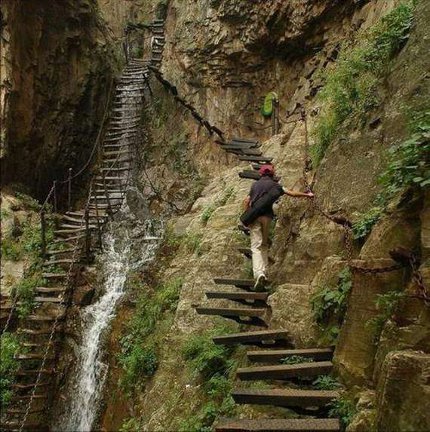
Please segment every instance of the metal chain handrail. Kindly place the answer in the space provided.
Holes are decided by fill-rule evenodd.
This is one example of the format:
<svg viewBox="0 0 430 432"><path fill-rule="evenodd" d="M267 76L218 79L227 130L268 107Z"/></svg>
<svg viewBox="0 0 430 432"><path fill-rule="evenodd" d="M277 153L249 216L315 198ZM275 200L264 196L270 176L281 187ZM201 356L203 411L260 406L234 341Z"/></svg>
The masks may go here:
<svg viewBox="0 0 430 432"><path fill-rule="evenodd" d="M353 239L352 224L345 216L337 215L330 215L318 202L316 198L312 198L310 206L316 211L327 219L334 223L341 225L344 231L344 243L346 258L349 267L352 271L364 274L370 274L374 275L398 270L408 265L402 262L396 264L373 268L364 267L353 263ZM413 279L417 286L418 293L415 297L422 298L427 305L430 305L430 293L426 287L422 276L418 268L416 256L410 253L409 264L412 270ZM310 163L309 152L309 143L307 117L305 110L301 106L301 118L304 123L305 131L305 146L303 160L303 165L302 174L304 186L307 191L312 191L313 184L310 184L307 175Z"/></svg>

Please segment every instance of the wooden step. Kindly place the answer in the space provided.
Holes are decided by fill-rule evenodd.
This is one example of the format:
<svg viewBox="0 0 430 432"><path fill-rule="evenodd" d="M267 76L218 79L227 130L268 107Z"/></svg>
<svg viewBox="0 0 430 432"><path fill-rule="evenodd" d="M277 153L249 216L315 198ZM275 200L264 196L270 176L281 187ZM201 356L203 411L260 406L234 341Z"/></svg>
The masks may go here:
<svg viewBox="0 0 430 432"><path fill-rule="evenodd" d="M64 302L64 299L57 297L35 297L34 300L35 302L42 303L60 303Z"/></svg>
<svg viewBox="0 0 430 432"><path fill-rule="evenodd" d="M68 274L66 273L43 273L42 276L43 278L50 279L62 279L67 278Z"/></svg>
<svg viewBox="0 0 430 432"><path fill-rule="evenodd" d="M109 167L107 168L100 168L99 172L113 172L111 173L125 171L130 171L130 167Z"/></svg>
<svg viewBox="0 0 430 432"><path fill-rule="evenodd" d="M77 235L79 236L66 237L58 239L53 240L52 244L53 243L55 244L60 243L68 243L73 242L77 240L85 238L85 235Z"/></svg>
<svg viewBox="0 0 430 432"><path fill-rule="evenodd" d="M47 251L47 255L60 255L68 253L68 254L73 253L75 249L73 248L67 248L67 249L49 250Z"/></svg>
<svg viewBox="0 0 430 432"><path fill-rule="evenodd" d="M262 152L257 149L223 149L228 153L230 153L238 155L253 156L261 156L262 154Z"/></svg>
<svg viewBox="0 0 430 432"><path fill-rule="evenodd" d="M83 225L85 224L85 220L83 220L83 223L78 224L62 223L59 227L60 230L74 230L71 232L75 232L77 230L82 229ZM90 228L96 228L96 225L91 225L90 223Z"/></svg>
<svg viewBox="0 0 430 432"><path fill-rule="evenodd" d="M15 359L19 361L34 360L43 360L44 356L44 353L27 353L25 354L20 354L14 357ZM47 359L51 360L55 359L55 356L51 354L47 356Z"/></svg>
<svg viewBox="0 0 430 432"><path fill-rule="evenodd" d="M52 330L53 329L43 329L39 330L29 329L19 329L17 332L20 334L32 335L33 336L50 335ZM61 327L57 327L55 331L58 332L62 331Z"/></svg>
<svg viewBox="0 0 430 432"><path fill-rule="evenodd" d="M72 212L68 212L67 214L79 217L84 217L85 213L85 211L81 210L83 211ZM97 217L97 213L95 212L89 212L89 217L92 218L96 219ZM106 219L107 217L108 216L102 213L104 212L99 212L98 217L101 219Z"/></svg>
<svg viewBox="0 0 430 432"><path fill-rule="evenodd" d="M87 229L85 227L81 227L77 226L76 228L72 229L66 229L54 230L54 234L60 236L69 234L73 234L81 232L83 232Z"/></svg>
<svg viewBox="0 0 430 432"><path fill-rule="evenodd" d="M277 389L269 389L265 390L257 389L234 389L231 394L236 403L243 404L269 405L287 407L299 407L306 408L327 406L331 402L339 396L339 392L334 391L316 390Z"/></svg>
<svg viewBox="0 0 430 432"><path fill-rule="evenodd" d="M255 139L249 138L243 138L235 137L231 139L231 142L240 143L252 143L256 144L260 142L259 141Z"/></svg>
<svg viewBox="0 0 430 432"><path fill-rule="evenodd" d="M40 382L42 383L23 384L17 384L19 383L12 384L12 388L19 390L23 390L32 389L35 387L45 387L50 385L52 383L48 382Z"/></svg>
<svg viewBox="0 0 430 432"><path fill-rule="evenodd" d="M33 290L37 293L63 293L67 291L67 288L65 287L37 287Z"/></svg>
<svg viewBox="0 0 430 432"><path fill-rule="evenodd" d="M12 396L11 401L27 400L31 399L36 400L46 399L48 398L48 394L46 393L42 393L44 394L38 394L30 395L32 394L26 395L16 395Z"/></svg>
<svg viewBox="0 0 430 432"><path fill-rule="evenodd" d="M258 326L267 327L267 323L263 319L264 315L267 313L267 309L263 308L233 308L199 307L195 307L196 312L201 315L222 316L220 317L231 319L241 324L252 325Z"/></svg>
<svg viewBox="0 0 430 432"><path fill-rule="evenodd" d="M55 373L55 370L53 369L40 369L42 370L37 369L29 370L21 369L16 372L16 374L19 376L28 376L37 375L41 370L41 374L47 375L51 375Z"/></svg>
<svg viewBox="0 0 430 432"><path fill-rule="evenodd" d="M24 347L29 348L38 348L42 347L46 348L47 345L53 346L55 344L51 341L47 341L49 342L36 343L30 342L23 342L20 344Z"/></svg>
<svg viewBox="0 0 430 432"><path fill-rule="evenodd" d="M273 157L255 156L239 156L239 160L244 161L250 161L264 163L269 163L273 161Z"/></svg>
<svg viewBox="0 0 430 432"><path fill-rule="evenodd" d="M252 351L248 351L247 354L249 360L255 362L278 362L285 358L293 356L298 356L306 358L311 358L315 361L320 361L331 360L333 356L333 352L332 348L311 348L307 349L279 350L270 350Z"/></svg>
<svg viewBox="0 0 430 432"><path fill-rule="evenodd" d="M268 309L262 308L228 308L206 307L195 307L197 313L205 315L215 315L228 316L251 317L258 317L260 318L264 316Z"/></svg>
<svg viewBox="0 0 430 432"><path fill-rule="evenodd" d="M259 173L255 171L248 170L244 170L238 174L240 178L247 179L255 180L259 180L261 177Z"/></svg>
<svg viewBox="0 0 430 432"><path fill-rule="evenodd" d="M215 427L215 431L220 432L340 432L340 423L338 419L324 418L317 419L315 418L307 418L305 419L221 419L220 422Z"/></svg>
<svg viewBox="0 0 430 432"><path fill-rule="evenodd" d="M107 151L103 153L104 158L105 157L110 156L108 157L113 156L126 155L130 154L130 150L122 150L120 151Z"/></svg>
<svg viewBox="0 0 430 432"><path fill-rule="evenodd" d="M71 259L55 259L57 260L53 260L45 261L43 265L46 266L58 265L65 264L74 264L78 262L78 261Z"/></svg>
<svg viewBox="0 0 430 432"><path fill-rule="evenodd" d="M214 282L219 285L232 285L237 287L246 289L247 288L253 288L255 284L254 280L252 279L239 279L219 278L213 278Z"/></svg>
<svg viewBox="0 0 430 432"><path fill-rule="evenodd" d="M50 322L57 320L61 320L65 318L65 313L62 313L55 316L42 315L32 314L24 318L28 321Z"/></svg>
<svg viewBox="0 0 430 432"><path fill-rule="evenodd" d="M320 362L312 362L289 365L262 366L256 367L238 368L236 375L240 380L278 380L289 379L299 377L316 377L316 376L328 374L332 371L333 365L330 361L324 361Z"/></svg>
<svg viewBox="0 0 430 432"><path fill-rule="evenodd" d="M212 291L205 292L207 299L225 299L241 301L266 301L269 295L268 293L260 292L225 292Z"/></svg>
<svg viewBox="0 0 430 432"><path fill-rule="evenodd" d="M20 408L7 408L6 410L6 414L25 414L27 411L27 407L22 407ZM29 410L29 414L32 414L42 412L46 410L45 406L40 408L33 408Z"/></svg>
<svg viewBox="0 0 430 432"><path fill-rule="evenodd" d="M277 330L270 330L249 332L245 332L214 337L213 342L218 345L237 345L241 344L248 345L262 344L271 345L277 345L279 344L292 346L290 333L285 330L279 329Z"/></svg>

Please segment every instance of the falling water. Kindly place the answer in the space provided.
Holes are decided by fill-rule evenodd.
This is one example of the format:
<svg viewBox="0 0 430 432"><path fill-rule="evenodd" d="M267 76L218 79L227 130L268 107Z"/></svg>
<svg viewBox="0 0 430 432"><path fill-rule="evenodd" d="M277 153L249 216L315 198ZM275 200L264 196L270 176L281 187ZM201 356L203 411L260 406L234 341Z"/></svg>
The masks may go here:
<svg viewBox="0 0 430 432"><path fill-rule="evenodd" d="M102 269L105 279L102 295L95 303L82 309L81 313L83 337L79 350L75 375L72 388L69 394L68 408L63 418L59 420L54 430L72 432L84 432L91 431L96 417L101 394L108 370L108 366L102 361L103 355L103 338L115 314L117 304L124 292L127 274L129 270L139 267L152 258L159 240L163 228L159 221L146 221L143 230L141 253L137 262L132 258L131 244L129 228L122 224L110 229L104 238L104 250L102 260Z"/></svg>

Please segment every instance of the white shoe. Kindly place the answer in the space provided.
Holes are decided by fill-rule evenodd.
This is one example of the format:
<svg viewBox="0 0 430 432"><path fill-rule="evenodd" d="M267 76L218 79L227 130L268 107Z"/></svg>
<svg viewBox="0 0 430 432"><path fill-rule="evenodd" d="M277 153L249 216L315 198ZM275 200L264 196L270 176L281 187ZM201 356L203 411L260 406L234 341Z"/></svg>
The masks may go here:
<svg viewBox="0 0 430 432"><path fill-rule="evenodd" d="M264 289L267 280L265 275L264 274L260 274L257 278L257 279L254 286L254 290L256 290L256 291Z"/></svg>

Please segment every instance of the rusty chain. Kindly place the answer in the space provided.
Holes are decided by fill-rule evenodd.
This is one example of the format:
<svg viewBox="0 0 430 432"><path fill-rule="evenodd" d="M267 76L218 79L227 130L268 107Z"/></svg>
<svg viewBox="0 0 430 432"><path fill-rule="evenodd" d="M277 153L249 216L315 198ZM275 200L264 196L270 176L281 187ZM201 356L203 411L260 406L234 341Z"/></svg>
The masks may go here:
<svg viewBox="0 0 430 432"><path fill-rule="evenodd" d="M430 294L424 284L423 278L418 269L417 262L415 255L410 254L409 263L403 262L387 266L375 268L370 268L357 265L352 263L353 257L353 239L352 224L345 216L337 215L330 215L318 202L316 198L313 198L310 203L310 207L324 217L332 222L342 226L344 233L344 243L346 259L349 267L352 271L361 273L374 275L398 270L409 264L412 270L413 279L416 283L418 292L417 297L424 299L425 303L430 305ZM304 108L300 107L301 120L304 124L305 130L305 147L303 155L303 162L302 177L305 190L311 192L313 184L309 183L308 172L310 168L309 145L307 115Z"/></svg>

